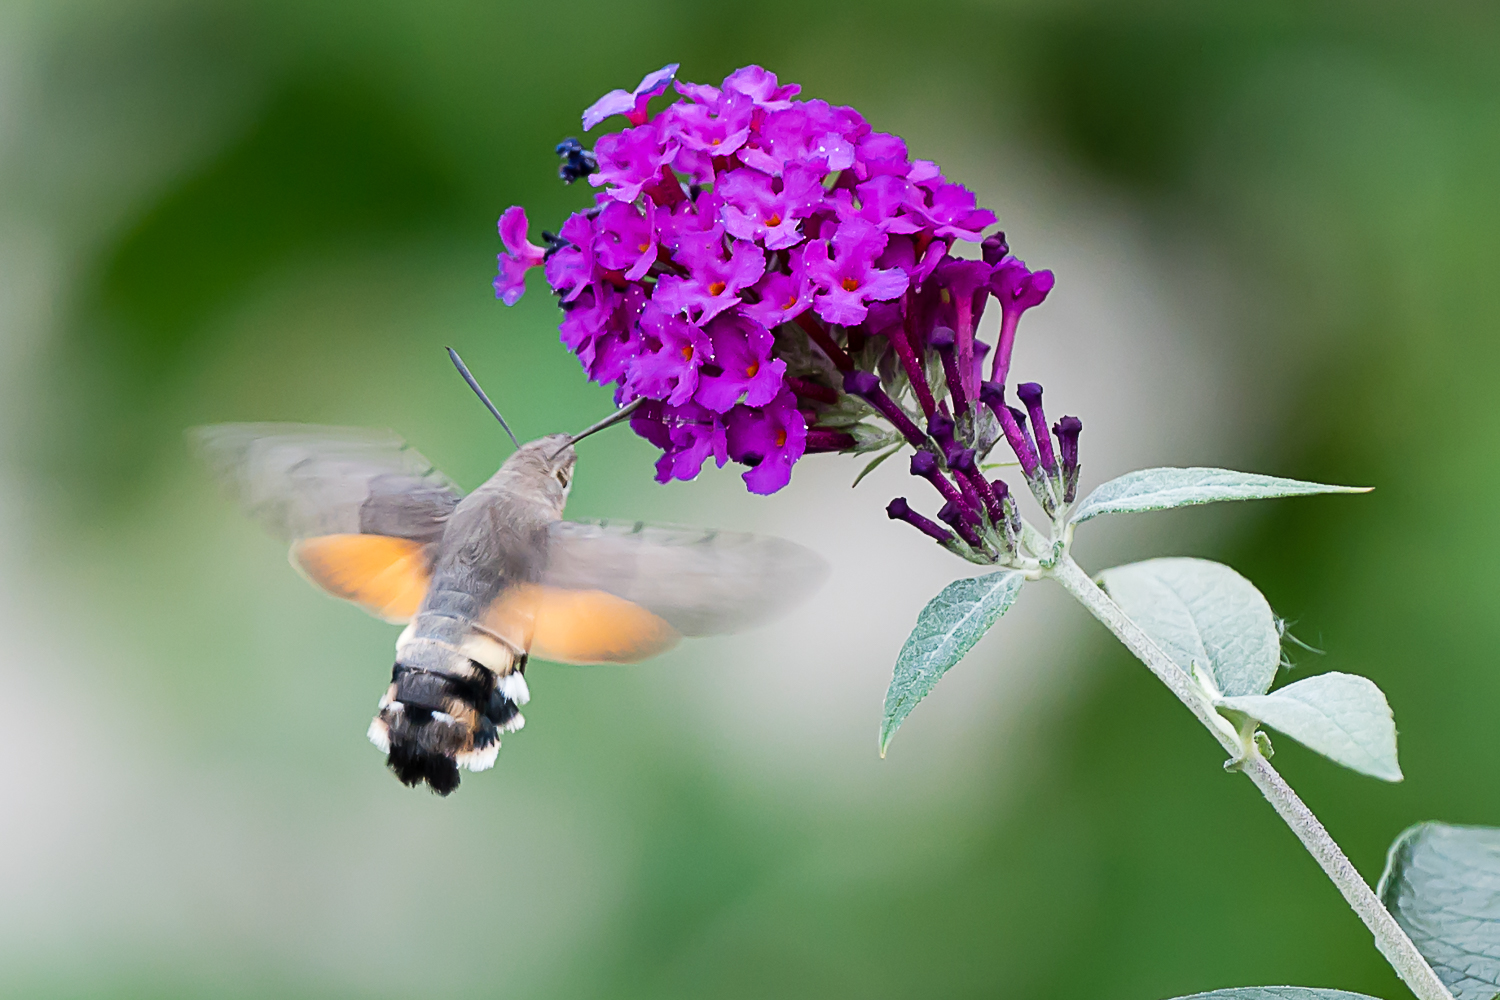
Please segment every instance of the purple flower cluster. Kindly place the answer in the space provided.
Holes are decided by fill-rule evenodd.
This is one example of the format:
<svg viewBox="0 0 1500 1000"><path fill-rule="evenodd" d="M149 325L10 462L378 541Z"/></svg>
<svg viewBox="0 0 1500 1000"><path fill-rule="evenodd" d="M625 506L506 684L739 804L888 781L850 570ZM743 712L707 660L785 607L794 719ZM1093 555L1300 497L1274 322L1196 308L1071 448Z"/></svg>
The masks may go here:
<svg viewBox="0 0 1500 1000"><path fill-rule="evenodd" d="M692 479L708 459L746 464L745 482L756 493L773 493L788 483L793 465L808 451L868 452L909 443L955 474L953 448L981 456L1009 430L982 406L986 386L1004 386L1020 315L1046 298L1053 277L1010 256L1002 234L983 238L996 217L930 161L911 159L900 137L873 130L854 109L796 97L801 90L756 65L737 70L717 86L680 82L673 64L649 75L632 91L614 90L583 113L584 128L622 114L629 127L599 136L591 153L574 139L559 145L565 180L586 176L597 192L592 206L574 214L540 247L528 241L524 209L508 208L499 222L504 247L494 291L508 306L521 298L527 271L540 266L566 312L559 333L594 382L615 386L617 406L640 400L630 419L635 430L663 450L657 480ZM1000 302L1001 330L994 352L974 335L990 296ZM679 97L652 116L648 105L671 85ZM951 253L961 241L981 243L979 260ZM994 490L969 484L981 512ZM962 489L949 502L967 510ZM983 378L983 360L991 352L990 378Z"/></svg>

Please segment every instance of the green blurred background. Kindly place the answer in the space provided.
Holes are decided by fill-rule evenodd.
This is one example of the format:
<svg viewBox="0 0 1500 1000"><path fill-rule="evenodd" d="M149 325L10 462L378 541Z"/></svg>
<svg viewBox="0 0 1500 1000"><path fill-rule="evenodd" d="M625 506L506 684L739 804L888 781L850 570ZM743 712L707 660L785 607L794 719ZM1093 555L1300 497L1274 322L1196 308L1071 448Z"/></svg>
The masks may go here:
<svg viewBox="0 0 1500 1000"><path fill-rule="evenodd" d="M1394 834L1417 819L1500 824L1496 441L1500 438L1500 19L1493 5L1365 3L757 4L54 1L0 7L0 668L8 757L0 806L0 994L21 997L896 997L1161 998L1229 985L1298 983L1406 997L1355 918L1246 781L1222 773L1218 749L1150 677L1059 595L1040 586L910 720L884 762L875 755L879 707L896 647L924 601L963 566L885 523L881 509L905 478L887 469L851 494L852 463L810 458L784 495L750 499L729 470L665 489L650 482L651 448L621 432L584 447L572 512L774 530L818 548L836 567L831 585L786 623L622 669L534 668L528 729L447 801L399 787L362 736L387 675L395 631L312 593L186 459L181 429L217 419L277 419L393 426L466 486L489 474L506 448L440 352L458 346L523 435L582 427L610 405L556 341L553 303L538 288L509 312L491 297L498 212L521 202L541 228L587 196L556 181L552 148L597 96L671 60L703 82L755 61L907 138L998 211L1018 254L1059 272L1058 290L1025 328L1016 373L1044 376L1054 406L1083 415L1085 486L1137 464L1219 464L1379 487L1373 495L1191 511L1092 526L1076 550L1088 567L1164 553L1218 557L1242 570L1325 656L1297 655L1302 670L1345 669L1374 677L1396 708L1407 782L1391 787L1343 771L1281 738L1279 764L1373 882Z"/></svg>

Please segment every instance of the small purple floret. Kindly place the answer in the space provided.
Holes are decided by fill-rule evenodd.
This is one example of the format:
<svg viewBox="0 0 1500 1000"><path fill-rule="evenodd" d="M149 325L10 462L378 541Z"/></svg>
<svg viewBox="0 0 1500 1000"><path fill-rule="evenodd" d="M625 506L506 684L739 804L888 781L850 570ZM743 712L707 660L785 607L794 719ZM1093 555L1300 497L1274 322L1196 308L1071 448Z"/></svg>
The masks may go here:
<svg viewBox="0 0 1500 1000"><path fill-rule="evenodd" d="M804 256L804 265L808 275L820 291L813 305L819 316L827 322L846 326L858 324L865 319L868 302L894 299L906 290L910 280L907 274L896 268L882 269L874 266L875 260L885 248L887 237L874 226L861 219L853 219L839 225L831 241L817 240L808 244Z"/></svg>
<svg viewBox="0 0 1500 1000"><path fill-rule="evenodd" d="M631 93L618 88L603 96L583 113L582 122L585 131L591 130L596 125L607 118L617 114L626 116L633 126L643 125L647 119L647 105L650 99L664 93L680 65L673 63L647 75Z"/></svg>
<svg viewBox="0 0 1500 1000"><path fill-rule="evenodd" d="M1003 385L1007 378L1017 326L1024 312L1042 303L1056 281L1050 270L1031 272L1019 258L1007 257L995 267L990 285L992 292L1000 302L1002 318L998 348L993 361L991 379Z"/></svg>
<svg viewBox="0 0 1500 1000"><path fill-rule="evenodd" d="M741 476L751 492L764 495L776 492L789 483L793 465L805 452L807 433L806 421L796 406L795 395L785 388L765 407L737 406L725 417L729 458L751 468Z"/></svg>
<svg viewBox="0 0 1500 1000"><path fill-rule="evenodd" d="M499 233L506 252L498 256L500 274L493 281L496 296L507 306L514 305L525 292L525 275L531 268L541 265L545 259L545 250L528 242L528 222L524 208L520 206L512 206L503 213L498 222Z"/></svg>

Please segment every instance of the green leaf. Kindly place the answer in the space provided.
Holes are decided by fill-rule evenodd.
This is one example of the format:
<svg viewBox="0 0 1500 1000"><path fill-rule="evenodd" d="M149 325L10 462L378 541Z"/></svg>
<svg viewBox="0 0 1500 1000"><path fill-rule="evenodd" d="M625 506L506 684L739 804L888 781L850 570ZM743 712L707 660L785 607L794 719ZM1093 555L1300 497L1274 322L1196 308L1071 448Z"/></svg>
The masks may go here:
<svg viewBox="0 0 1500 1000"><path fill-rule="evenodd" d="M1247 987L1218 990L1180 998L1176 1000L1375 1000L1367 995L1331 989L1283 986L1279 987Z"/></svg>
<svg viewBox="0 0 1500 1000"><path fill-rule="evenodd" d="M1377 887L1377 894L1457 1000L1490 1000L1500 989L1500 829L1424 823L1402 832L1389 851L1386 869Z"/></svg>
<svg viewBox="0 0 1500 1000"><path fill-rule="evenodd" d="M948 586L923 609L914 628L900 652L886 698L880 738L880 751L882 758L895 732L919 701L929 693L944 673L960 660L1013 603L1024 582L1024 574L1013 569L982 576L958 580Z"/></svg>
<svg viewBox="0 0 1500 1000"><path fill-rule="evenodd" d="M887 459L901 450L903 442L895 445L888 450L878 455L868 463L851 484L851 488L857 487L861 481Z"/></svg>
<svg viewBox="0 0 1500 1000"><path fill-rule="evenodd" d="M1293 683L1268 694L1224 698L1221 705L1249 716L1293 738L1321 754L1349 768L1386 781L1401 781L1402 775L1397 759L1396 730L1388 702L1378 687L1367 678L1332 671Z"/></svg>
<svg viewBox="0 0 1500 1000"><path fill-rule="evenodd" d="M858 422L841 428L855 437L855 445L849 452L858 454L881 450L895 443L898 448L906 442L899 432L864 422Z"/></svg>
<svg viewBox="0 0 1500 1000"><path fill-rule="evenodd" d="M1103 514L1149 511L1221 501L1244 500L1327 493L1365 493L1371 488L1328 485L1214 468L1179 468L1163 467L1132 472L1099 486L1080 504L1072 518L1075 524Z"/></svg>
<svg viewBox="0 0 1500 1000"><path fill-rule="evenodd" d="M1270 688L1280 663L1280 638L1271 609L1257 589L1237 572L1222 564L1191 558L1161 558L1119 567L1101 573L1101 582L1115 602L1182 668L1192 674L1194 665L1210 676L1223 696L1260 695Z"/></svg>

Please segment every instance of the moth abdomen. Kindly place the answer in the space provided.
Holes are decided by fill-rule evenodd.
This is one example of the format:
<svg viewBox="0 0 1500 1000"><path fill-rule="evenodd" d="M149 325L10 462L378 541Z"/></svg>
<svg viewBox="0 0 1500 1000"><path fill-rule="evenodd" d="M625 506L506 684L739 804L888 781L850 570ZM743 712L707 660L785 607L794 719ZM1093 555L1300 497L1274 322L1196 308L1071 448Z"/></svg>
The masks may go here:
<svg viewBox="0 0 1500 1000"><path fill-rule="evenodd" d="M403 783L411 787L425 782L437 793L445 796L459 785L459 768L480 771L493 765L499 752L499 733L521 729L525 722L518 709L530 698L520 668L502 676L472 660L465 659L445 670L395 663L391 683L368 732L372 742L388 754L387 765Z"/></svg>

